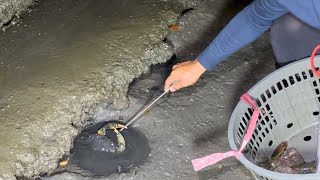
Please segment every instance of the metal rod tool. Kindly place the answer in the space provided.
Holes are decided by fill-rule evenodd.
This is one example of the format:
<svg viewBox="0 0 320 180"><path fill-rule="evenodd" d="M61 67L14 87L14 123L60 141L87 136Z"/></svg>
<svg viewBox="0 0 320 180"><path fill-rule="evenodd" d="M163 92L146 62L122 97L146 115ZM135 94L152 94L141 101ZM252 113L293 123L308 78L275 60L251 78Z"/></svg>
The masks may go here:
<svg viewBox="0 0 320 180"><path fill-rule="evenodd" d="M169 92L171 87L178 82L180 81L175 80L169 87L169 88L153 101L145 108L136 115L128 122L127 123L124 127L119 130L119 132L121 132L125 129L131 124L135 121L143 114L148 110L160 99L166 94Z"/></svg>

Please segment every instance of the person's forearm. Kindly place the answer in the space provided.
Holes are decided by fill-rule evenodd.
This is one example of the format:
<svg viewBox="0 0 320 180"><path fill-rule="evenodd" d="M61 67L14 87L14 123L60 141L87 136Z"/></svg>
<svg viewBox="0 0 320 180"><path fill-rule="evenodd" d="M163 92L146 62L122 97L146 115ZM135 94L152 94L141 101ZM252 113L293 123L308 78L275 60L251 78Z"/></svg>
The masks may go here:
<svg viewBox="0 0 320 180"><path fill-rule="evenodd" d="M229 23L210 44L197 58L201 65L208 70L212 70L215 65L216 65L235 52L254 41L256 39L271 26L273 20L286 13L286 9L280 5L274 0L256 0L243 10L229 22Z"/></svg>

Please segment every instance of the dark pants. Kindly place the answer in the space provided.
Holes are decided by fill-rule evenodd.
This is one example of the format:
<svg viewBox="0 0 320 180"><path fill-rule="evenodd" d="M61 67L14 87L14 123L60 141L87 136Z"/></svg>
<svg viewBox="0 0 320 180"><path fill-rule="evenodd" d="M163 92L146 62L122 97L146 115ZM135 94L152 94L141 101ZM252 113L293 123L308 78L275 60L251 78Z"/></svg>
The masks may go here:
<svg viewBox="0 0 320 180"><path fill-rule="evenodd" d="M294 61L310 56L313 50L316 46L320 44L320 30L312 27L298 19L290 14L286 14L275 20L271 27L270 38L271 44L273 49L276 62L276 65L281 67Z"/></svg>

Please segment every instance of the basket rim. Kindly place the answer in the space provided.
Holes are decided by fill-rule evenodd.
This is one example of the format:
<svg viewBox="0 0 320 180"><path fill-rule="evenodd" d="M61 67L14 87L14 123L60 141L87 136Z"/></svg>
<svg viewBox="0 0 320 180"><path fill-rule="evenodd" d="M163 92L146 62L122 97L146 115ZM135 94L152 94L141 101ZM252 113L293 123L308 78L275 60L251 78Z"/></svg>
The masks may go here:
<svg viewBox="0 0 320 180"><path fill-rule="evenodd" d="M276 172L269 170L268 170L257 165L248 160L243 154L240 154L237 159L249 170L254 172L260 175L268 178L283 179L290 179L295 180L298 178L302 178L305 180L314 180L315 176L320 178L320 174L319 173L299 174L288 174ZM233 119L235 119L236 114L235 110L244 105L246 104L244 102L240 100L237 104L233 111L229 121L228 128L228 138L229 146L230 146L232 150L238 150L237 145L236 147L235 140L233 134L233 126L234 122ZM311 57L307 57L282 67L277 70L272 72L265 77L259 81L252 87L247 91L250 96L250 92L254 89L264 81L270 77L275 75L275 74L279 73L283 70L288 68L292 66L295 66L299 64L309 63ZM319 61L320 59L320 55L318 55L314 58Z"/></svg>

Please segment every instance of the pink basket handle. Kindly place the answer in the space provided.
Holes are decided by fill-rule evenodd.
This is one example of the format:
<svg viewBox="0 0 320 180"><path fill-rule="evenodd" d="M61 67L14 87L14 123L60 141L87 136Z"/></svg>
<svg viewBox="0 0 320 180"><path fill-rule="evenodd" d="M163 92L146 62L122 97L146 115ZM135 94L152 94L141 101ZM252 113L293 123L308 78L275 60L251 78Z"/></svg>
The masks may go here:
<svg viewBox="0 0 320 180"><path fill-rule="evenodd" d="M315 67L314 62L315 60L314 59L318 50L320 49L320 45L319 45L316 47L315 48L312 53L310 59L310 65L313 72L314 73L319 77L320 77L320 71L317 71Z"/></svg>
<svg viewBox="0 0 320 180"><path fill-rule="evenodd" d="M248 93L246 93L242 95L240 99L246 103L254 109L254 111L250 119L248 128L246 133L243 139L242 143L240 147L237 151L230 151L223 153L216 153L200 158L192 160L192 164L195 171L198 171L207 166L212 165L226 158L234 156L234 157L238 158L238 156L243 153L242 152L251 138L255 128L259 115L258 107L256 105Z"/></svg>

